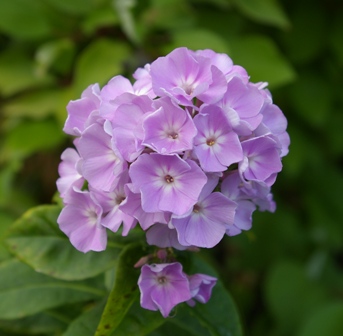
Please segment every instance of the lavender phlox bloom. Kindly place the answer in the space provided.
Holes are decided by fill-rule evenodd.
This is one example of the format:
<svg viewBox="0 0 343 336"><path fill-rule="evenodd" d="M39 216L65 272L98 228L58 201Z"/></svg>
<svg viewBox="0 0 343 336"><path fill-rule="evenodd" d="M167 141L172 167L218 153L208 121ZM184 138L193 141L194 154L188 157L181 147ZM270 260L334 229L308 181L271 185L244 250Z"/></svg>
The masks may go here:
<svg viewBox="0 0 343 336"><path fill-rule="evenodd" d="M198 200L199 195L203 187L207 181L207 177L196 163L191 160L182 160L178 155L162 155L155 153L150 154L143 154L137 158L137 160L131 164L129 172L132 182L141 192L143 210L147 212L155 212L166 211L171 212L177 215L183 215L189 211Z"/></svg>
<svg viewBox="0 0 343 336"><path fill-rule="evenodd" d="M80 99L74 101L70 101L67 106L68 117L67 118L63 130L65 133L76 136L80 136L85 129L87 127L95 122L99 119L99 109L101 101L100 94L100 89L98 84L91 85L85 90L83 92Z"/></svg>
<svg viewBox="0 0 343 336"><path fill-rule="evenodd" d="M227 90L222 100L216 104L223 109L233 129L240 135L250 135L254 129L256 129L262 120L263 116L260 112L265 100L260 91L256 87L245 85L239 77L234 77L227 83Z"/></svg>
<svg viewBox="0 0 343 336"><path fill-rule="evenodd" d="M148 97L152 99L156 98L156 94L154 93L152 89L152 85L150 73L150 64L146 64L143 68L137 68L135 72L133 74L133 78L136 80L133 85L134 92L138 95L145 95L150 96Z"/></svg>
<svg viewBox="0 0 343 336"><path fill-rule="evenodd" d="M139 223L143 230L147 230L151 226L156 223L162 223L167 224L169 221L172 213L159 211L160 212L145 212L142 208L141 198L141 194L138 189L134 187L133 183L129 183L124 186L126 196L127 196L125 200L119 206L120 210L129 215L137 219Z"/></svg>
<svg viewBox="0 0 343 336"><path fill-rule="evenodd" d="M244 159L239 164L239 171L246 180L255 180L267 183L269 186L273 184L275 180L275 174L282 170L282 164L280 158L280 151L277 142L268 136L262 136L260 137L254 138L242 141L242 146L244 155Z"/></svg>
<svg viewBox="0 0 343 336"><path fill-rule="evenodd" d="M198 201L194 206L191 212L185 217L178 218L172 216L172 225L177 229L179 243L184 246L191 245L199 247L211 248L218 244L226 232L227 226L233 225L237 204L219 192L212 192L214 187L211 179L204 187L199 197Z"/></svg>
<svg viewBox="0 0 343 336"><path fill-rule="evenodd" d="M152 86L156 95L161 96L169 96L181 105L190 106L194 105L192 101L195 97L204 102L209 103L213 103L219 100L225 92L226 88L226 82L225 77L221 71L215 66L211 64L211 59L206 57L196 55L186 48L177 48L166 56L158 58L151 64L150 73L152 80Z"/></svg>
<svg viewBox="0 0 343 336"><path fill-rule="evenodd" d="M205 57L210 59L212 65L216 66L224 75L227 82L233 77L240 77L245 84L249 82L249 77L246 70L242 67L238 65L234 65L231 58L225 54L221 53L217 53L210 49L200 50L194 51L195 55Z"/></svg>
<svg viewBox="0 0 343 336"><path fill-rule="evenodd" d="M84 183L84 179L80 173L78 167L81 158L75 149L71 148L67 148L61 155L61 162L59 165L58 170L60 177L56 182L59 193L61 198L64 198L67 191L74 186L81 189Z"/></svg>
<svg viewBox="0 0 343 336"><path fill-rule="evenodd" d="M201 113L194 117L194 123L197 128L198 132L194 140L194 151L204 171L209 172L218 172L225 171L231 164L239 162L243 159L243 154L241 144L237 134L232 129L222 109L217 106L210 105L206 105L201 109Z"/></svg>
<svg viewBox="0 0 343 336"><path fill-rule="evenodd" d="M177 230L176 232L175 228L170 228L170 226L166 224L163 224L157 223L152 226L149 229L146 234L147 241L149 245L155 245L162 248L171 247L172 247L178 250L185 250L188 246L184 246L179 243L177 235Z"/></svg>
<svg viewBox="0 0 343 336"><path fill-rule="evenodd" d="M191 295L188 278L182 271L182 265L177 262L167 264L155 264L142 266L141 270L141 274L138 281L138 285L141 293L140 300L141 306L146 309L154 311L159 310L164 317L168 317L172 309L179 303L187 301L191 299Z"/></svg>
<svg viewBox="0 0 343 336"><path fill-rule="evenodd" d="M186 150L191 150L193 147L193 139L197 132L189 113L187 112L171 101L170 97L164 97L166 98L159 99L154 106L158 109L146 117L143 122L143 126L145 133L145 137L143 141L143 145L147 146L159 153L164 154L181 153Z"/></svg>
<svg viewBox="0 0 343 336"><path fill-rule="evenodd" d="M72 245L77 249L85 253L91 250L96 251L100 251L105 250L107 242L106 228L101 225L101 220L103 211L101 207L88 191L82 191L78 190L74 188L74 189L67 193L66 198L67 205L62 210L57 220L60 228L69 238Z"/></svg>
<svg viewBox="0 0 343 336"><path fill-rule="evenodd" d="M226 196L237 204L233 225L227 227L226 232L229 236L233 236L239 234L243 231L251 229L252 225L252 213L256 210L256 206L251 199L251 195L247 195L244 188L244 184L238 171L231 171L226 177L223 181L221 185L221 192Z"/></svg>
<svg viewBox="0 0 343 336"><path fill-rule="evenodd" d="M110 191L113 187L120 173L125 169L127 165L116 148L114 146L111 135L105 132L104 126L97 124L93 124L86 129L77 143L77 148L83 160L82 165L82 174L94 188L106 191Z"/></svg>
<svg viewBox="0 0 343 336"><path fill-rule="evenodd" d="M279 142L279 147L281 148L280 157L282 157L288 154L288 148L290 143L290 139L288 133L286 132L287 124L287 120L282 112L279 107L274 104L266 103L262 109L261 113L263 117L262 123L259 126L254 132L255 136L272 135L275 140Z"/></svg>
<svg viewBox="0 0 343 336"><path fill-rule="evenodd" d="M195 300L203 304L208 302L211 296L213 287L215 286L217 282L217 278L204 274L193 274L195 275L188 276L191 294L192 295L192 299L186 302L191 306L195 306Z"/></svg>
<svg viewBox="0 0 343 336"><path fill-rule="evenodd" d="M243 181L242 191L258 206L260 211L265 211L274 212L276 208L276 205L273 199L273 196L271 192L271 188L269 184L261 181Z"/></svg>
<svg viewBox="0 0 343 336"><path fill-rule="evenodd" d="M145 133L143 127L143 121L148 115L154 111L151 99L147 96L136 96L129 94L124 94L118 98L119 105L113 114L112 122L114 142L115 142L116 146L125 160L131 162L137 158L145 148L142 143Z"/></svg>
<svg viewBox="0 0 343 336"><path fill-rule="evenodd" d="M123 224L123 228L122 235L126 236L131 229L137 224L137 220L132 216L123 212L119 207L122 202L126 199L125 186L129 181L128 171L123 171L118 177L118 182L113 190L109 192L100 191L99 189L89 188L94 196L103 209L104 214L100 224L114 232L117 232L121 224Z"/></svg>
<svg viewBox="0 0 343 336"><path fill-rule="evenodd" d="M126 78L120 75L114 77L102 88L101 93L101 97L102 103L101 101L100 113L103 117L107 119L111 119L113 114L117 107L119 103L115 99L124 94L128 93L130 94L134 94L136 93L130 81Z"/></svg>

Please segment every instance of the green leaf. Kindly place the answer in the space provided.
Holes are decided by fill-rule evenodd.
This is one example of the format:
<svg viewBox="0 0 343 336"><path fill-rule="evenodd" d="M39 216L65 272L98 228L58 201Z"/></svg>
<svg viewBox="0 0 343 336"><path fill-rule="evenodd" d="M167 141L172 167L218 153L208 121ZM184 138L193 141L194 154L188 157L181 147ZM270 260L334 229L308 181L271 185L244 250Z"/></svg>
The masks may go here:
<svg viewBox="0 0 343 336"><path fill-rule="evenodd" d="M8 96L29 88L32 89L41 86L50 84L53 80L50 76L41 74L37 72L33 61L26 54L26 50L21 48L8 48L0 54L0 93L5 96Z"/></svg>
<svg viewBox="0 0 343 336"><path fill-rule="evenodd" d="M327 295L325 289L306 275L304 267L293 262L284 261L280 261L271 268L266 280L265 294L270 313L273 315L282 329L285 335L289 335L294 334L294 332L304 318L309 316L317 309L327 301Z"/></svg>
<svg viewBox="0 0 343 336"><path fill-rule="evenodd" d="M5 160L11 160L25 157L33 153L38 151L50 149L58 145L65 139L65 135L61 131L55 120L44 120L40 121L29 121L21 122L8 133L6 138L5 138L2 155Z"/></svg>
<svg viewBox="0 0 343 336"><path fill-rule="evenodd" d="M41 2L39 1L15 0L9 1L0 1L0 30L7 34L13 35L15 38L30 39L39 38L47 36L51 30Z"/></svg>
<svg viewBox="0 0 343 336"><path fill-rule="evenodd" d="M159 312L147 310L142 308L139 303L138 299L134 301L134 302L118 327L112 335L118 336L137 335L147 335L167 321Z"/></svg>
<svg viewBox="0 0 343 336"><path fill-rule="evenodd" d="M104 8L100 8L89 13L85 19L82 24L82 28L85 33L89 35L91 35L95 33L98 28L105 27L116 25L120 22L119 21L117 14L112 8L112 7L109 6Z"/></svg>
<svg viewBox="0 0 343 336"><path fill-rule="evenodd" d="M290 28L290 23L280 4L278 0L235 0L234 2L238 9L245 15L254 20L258 22L275 26L284 29Z"/></svg>
<svg viewBox="0 0 343 336"><path fill-rule="evenodd" d="M41 119L49 116L55 114L59 107L63 104L64 110L68 102L63 101L63 91L56 90L50 89L44 89L39 91L31 92L27 93L13 99L3 106L4 115L9 118L21 118L26 117L34 119Z"/></svg>
<svg viewBox="0 0 343 336"><path fill-rule="evenodd" d="M28 266L16 260L11 260L2 263L0 266L0 319L15 319L35 314L44 310L66 304L96 299L105 295L105 291L96 287L94 281L90 282L70 282L58 280L38 273L33 270Z"/></svg>
<svg viewBox="0 0 343 336"><path fill-rule="evenodd" d="M69 1L61 0L45 0L55 7L56 9L61 10L69 14L80 15L87 13L94 9L94 5L96 1L92 0L67 0Z"/></svg>
<svg viewBox="0 0 343 336"><path fill-rule="evenodd" d="M187 47L192 50L205 49L212 49L217 52L229 54L229 47L227 41L220 36L213 32L209 30L201 29L195 29L193 30L189 29L185 31L181 30L176 31L173 35L173 42L164 49L164 53L169 53L174 49L178 47Z"/></svg>
<svg viewBox="0 0 343 336"><path fill-rule="evenodd" d="M270 87L274 88L280 86L290 83L295 79L296 75L291 65L287 60L280 52L272 40L267 37L260 35L251 35L230 41L231 51L232 49L231 55L235 64L239 64L247 69L248 73L251 77L251 82L260 82L258 81L268 82Z"/></svg>
<svg viewBox="0 0 343 336"><path fill-rule="evenodd" d="M94 306L93 306L82 314L71 323L68 328L63 334L63 336L77 336L94 335L96 329L102 314L105 305L106 304L102 302Z"/></svg>
<svg viewBox="0 0 343 336"><path fill-rule="evenodd" d="M98 39L87 47L82 53L77 61L75 72L75 81L74 83L76 92L74 93L78 95L90 85L94 83L104 84L112 77L119 74L123 71L123 63L129 56L129 49L127 45L120 42L116 42L106 39Z"/></svg>
<svg viewBox="0 0 343 336"><path fill-rule="evenodd" d="M222 282L218 279L216 286L213 289L212 295L209 301L205 304L197 303L194 308L186 306L189 312L190 316L194 315L205 329L210 331L212 335L229 336L242 336L242 329L237 309L235 304L231 296L225 288ZM193 260L192 274L197 273L202 273L214 276L218 278L218 276L212 267L198 256L194 255ZM183 323L187 324L187 319L185 319ZM177 317L174 321L178 321Z"/></svg>
<svg viewBox="0 0 343 336"><path fill-rule="evenodd" d="M137 298L138 292L138 288L137 283L139 274L139 270L135 269L134 265L142 254L142 248L137 244L134 243L127 246L120 254L113 288L108 298L107 303L96 331L95 336L109 336L115 331L127 313L134 300Z"/></svg>
<svg viewBox="0 0 343 336"><path fill-rule="evenodd" d="M98 275L106 270L115 266L121 247L113 244L100 253L91 251L85 254L75 249L64 234L59 229L57 223L57 218L61 209L59 206L41 206L30 210L13 224L6 240L7 246L11 252L38 272L60 279L69 280L79 280L89 278Z"/></svg>
<svg viewBox="0 0 343 336"><path fill-rule="evenodd" d="M11 320L0 320L0 328L16 335L18 334L22 335L33 334L46 334L61 333L65 329L67 325L66 321L60 319L50 312L42 312L31 316L25 317L21 319Z"/></svg>
<svg viewBox="0 0 343 336"><path fill-rule="evenodd" d="M324 335L333 336L341 336L343 328L343 305L341 302L337 303L331 303L322 307L307 319L304 324L299 333L299 336L320 336Z"/></svg>

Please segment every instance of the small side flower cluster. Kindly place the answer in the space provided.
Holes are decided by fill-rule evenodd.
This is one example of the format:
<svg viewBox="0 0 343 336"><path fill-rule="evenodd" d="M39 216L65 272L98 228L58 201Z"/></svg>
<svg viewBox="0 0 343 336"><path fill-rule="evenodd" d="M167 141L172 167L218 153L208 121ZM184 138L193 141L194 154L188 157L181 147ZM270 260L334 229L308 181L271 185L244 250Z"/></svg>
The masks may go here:
<svg viewBox="0 0 343 336"><path fill-rule="evenodd" d="M68 115L63 131L75 137L74 144L76 149L68 148L63 153L59 169L60 177L57 182L58 189L65 205L58 219L59 226L77 249L83 252L105 250L107 241L107 229L116 232L122 227L122 235L127 235L138 223L145 232L148 244L163 248L174 248L180 250L199 248L211 248L218 244L225 235L233 236L251 228L253 212L258 208L262 211L275 211L275 205L271 192L271 187L282 168L281 158L288 153L289 137L286 130L287 121L282 112L273 102L266 83L251 83L245 69L234 64L227 55L208 50L193 51L186 48L179 48L135 71L133 84L123 76L115 76L101 90L98 84L91 85L82 94L80 99L70 102L67 107ZM204 302L208 301L214 282L203 275L185 276L180 264L174 262L169 264L143 265L139 283L142 295L141 303L144 308L155 310L159 309L165 317L177 303L194 299Z"/></svg>
<svg viewBox="0 0 343 336"><path fill-rule="evenodd" d="M206 303L210 299L211 295L212 289L216 283L217 279L208 275L202 274L196 274L188 277L182 270L182 265L177 262L173 263L168 263L145 265L142 268L138 283L141 293L141 306L146 309L155 311L159 309L164 317L168 317L173 307L182 302L187 302L190 306L194 306L196 300L202 303Z"/></svg>

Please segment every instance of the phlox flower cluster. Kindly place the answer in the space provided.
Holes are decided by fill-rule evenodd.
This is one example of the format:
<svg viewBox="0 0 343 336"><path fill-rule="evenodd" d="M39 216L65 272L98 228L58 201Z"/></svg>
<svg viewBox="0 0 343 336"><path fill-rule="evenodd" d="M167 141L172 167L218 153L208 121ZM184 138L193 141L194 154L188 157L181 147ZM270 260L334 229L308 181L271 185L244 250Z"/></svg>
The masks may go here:
<svg viewBox="0 0 343 336"><path fill-rule="evenodd" d="M115 76L101 89L98 84L91 85L82 93L81 98L70 102L67 107L68 115L63 132L75 137L74 148L66 148L61 157L57 186L64 203L57 223L77 249L83 252L105 250L107 241L107 229L116 232L121 228L121 234L125 236L138 224L146 233L147 243L161 249L172 248L180 250L215 247L225 235L233 236L251 228L253 212L257 209L272 212L276 209L270 189L282 167L281 159L288 153L289 137L286 130L287 121L282 112L273 102L266 83L251 83L245 69L234 64L227 55L208 50L193 51L186 48L179 48L135 71L133 84L124 76ZM147 309L160 310L163 316L168 316L172 308L180 302L194 303L194 299L205 303L209 298L216 279L202 274L185 275L179 262L172 260L163 263L142 265L139 281L142 306Z"/></svg>

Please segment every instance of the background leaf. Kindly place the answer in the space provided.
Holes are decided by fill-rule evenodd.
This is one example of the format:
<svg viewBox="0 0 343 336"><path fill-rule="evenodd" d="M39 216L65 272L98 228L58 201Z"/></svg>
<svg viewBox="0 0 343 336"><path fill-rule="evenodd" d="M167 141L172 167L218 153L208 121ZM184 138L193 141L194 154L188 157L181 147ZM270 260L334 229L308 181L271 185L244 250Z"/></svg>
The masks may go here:
<svg viewBox="0 0 343 336"><path fill-rule="evenodd" d="M243 13L254 20L262 23L276 26L280 28L286 29L290 27L290 23L279 1L277 0L235 0L234 2L238 9Z"/></svg>
<svg viewBox="0 0 343 336"><path fill-rule="evenodd" d="M107 300L107 303L96 331L95 336L106 336L111 335L116 329L127 313L134 300L136 299L138 291L137 280L138 282L139 271L133 267L141 253L141 246L136 243L128 245L126 248L125 247L119 256L113 288Z"/></svg>
<svg viewBox="0 0 343 336"><path fill-rule="evenodd" d="M28 212L12 226L7 238L7 246L11 252L38 272L60 279L67 280L79 280L93 277L114 266L117 262L118 256L121 250L121 246L110 245L104 252L93 252L83 253L75 249L71 244L67 237L60 233L57 223L57 218L61 209L59 206L40 206Z"/></svg>
<svg viewBox="0 0 343 336"><path fill-rule="evenodd" d="M0 30L16 37L26 39L43 37L49 34L51 30L48 20L44 12L42 3L39 1L11 0L13 1L0 1Z"/></svg>
<svg viewBox="0 0 343 336"><path fill-rule="evenodd" d="M96 299L103 296L105 293L103 289L94 287L94 282L87 283L83 282L75 282L73 283L54 279L36 272L28 266L16 260L10 260L0 264L0 271L1 275L0 282L0 319L12 319L19 318L35 314L44 310L65 304Z"/></svg>
<svg viewBox="0 0 343 336"><path fill-rule="evenodd" d="M113 76L119 74L123 71L123 64L129 55L129 49L127 45L120 42L114 42L108 39L98 39L89 45L78 58L75 70L75 95L77 96L92 83L99 83L101 86Z"/></svg>
<svg viewBox="0 0 343 336"><path fill-rule="evenodd" d="M295 72L290 64L284 56L280 52L272 40L262 35L252 35L246 36L231 42L232 50L232 57L235 64L239 64L246 68L251 77L251 81L256 82L263 81L268 82L270 87L275 87L286 84L293 81L295 78Z"/></svg>

